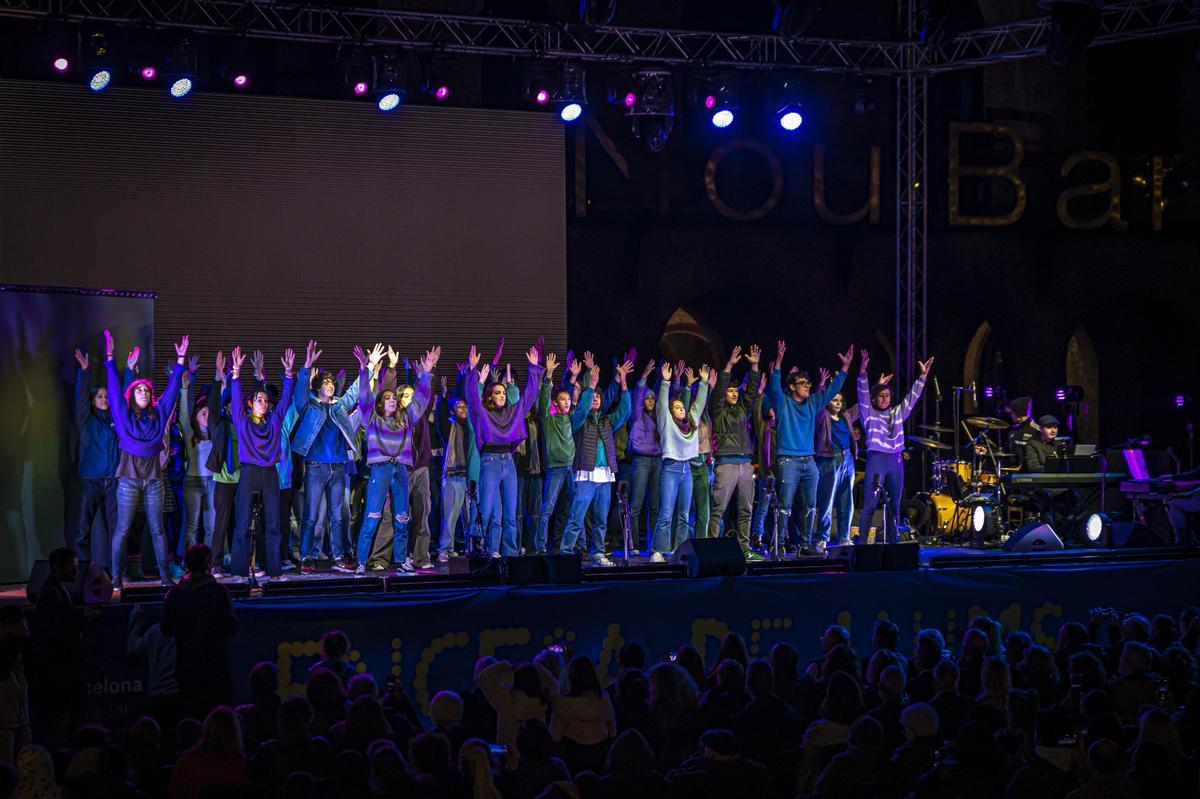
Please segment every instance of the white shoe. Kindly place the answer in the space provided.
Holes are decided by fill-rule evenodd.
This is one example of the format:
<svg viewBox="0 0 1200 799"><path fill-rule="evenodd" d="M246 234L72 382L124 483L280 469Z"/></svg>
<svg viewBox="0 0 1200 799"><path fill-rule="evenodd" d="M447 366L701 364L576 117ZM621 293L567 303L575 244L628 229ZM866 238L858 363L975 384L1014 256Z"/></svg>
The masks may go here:
<svg viewBox="0 0 1200 799"><path fill-rule="evenodd" d="M593 565L604 567L612 567L616 565L613 561L603 554L592 555L591 561Z"/></svg>
<svg viewBox="0 0 1200 799"><path fill-rule="evenodd" d="M489 557L494 559L498 559L502 557L500 553L498 552L491 552L489 556Z"/></svg>
<svg viewBox="0 0 1200 799"><path fill-rule="evenodd" d="M662 553L656 552L651 553L650 562L653 563L666 563L666 560Z"/></svg>

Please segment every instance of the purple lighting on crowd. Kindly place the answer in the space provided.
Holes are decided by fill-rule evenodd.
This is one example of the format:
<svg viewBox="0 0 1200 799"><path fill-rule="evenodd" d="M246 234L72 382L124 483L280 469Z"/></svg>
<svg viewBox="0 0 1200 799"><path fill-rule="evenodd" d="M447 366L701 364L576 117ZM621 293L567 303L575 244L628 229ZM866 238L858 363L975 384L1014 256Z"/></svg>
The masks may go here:
<svg viewBox="0 0 1200 799"><path fill-rule="evenodd" d="M367 93L369 87L367 83L363 81L359 81L354 85L353 90L356 95L362 95Z"/></svg>
<svg viewBox="0 0 1200 799"><path fill-rule="evenodd" d="M232 82L235 86L239 88L243 88L247 86L249 81L248 75L244 74L239 74L234 77Z"/></svg>
<svg viewBox="0 0 1200 799"><path fill-rule="evenodd" d="M153 66L145 66L140 71L140 75L145 81L153 81L157 75L157 69Z"/></svg>
<svg viewBox="0 0 1200 799"><path fill-rule="evenodd" d="M450 90L448 86L444 85L441 85L436 88L435 95L436 99L440 101L444 101L448 99L450 95Z"/></svg>
<svg viewBox="0 0 1200 799"><path fill-rule="evenodd" d="M57 57L52 63L53 68L58 72L65 72L70 68L70 63L68 59L64 57Z"/></svg>

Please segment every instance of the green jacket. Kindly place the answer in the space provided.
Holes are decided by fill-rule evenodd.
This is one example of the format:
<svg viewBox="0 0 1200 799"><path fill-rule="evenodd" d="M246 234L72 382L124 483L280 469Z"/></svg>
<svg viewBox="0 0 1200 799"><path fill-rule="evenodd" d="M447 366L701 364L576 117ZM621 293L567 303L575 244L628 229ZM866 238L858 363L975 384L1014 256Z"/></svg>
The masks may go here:
<svg viewBox="0 0 1200 799"><path fill-rule="evenodd" d="M570 414L551 414L551 401L552 381L543 380L540 387L537 403L539 417L542 424L542 431L546 446L547 468L568 467L572 465L575 455L575 442L572 430Z"/></svg>
<svg viewBox="0 0 1200 799"><path fill-rule="evenodd" d="M749 462L755 451L751 422L754 412L761 374L756 369L750 372L744 388L739 394L738 403L731 406L726 402L725 393L731 381L731 373L726 371L720 372L714 392L710 398L710 414L715 445L714 450L717 462Z"/></svg>

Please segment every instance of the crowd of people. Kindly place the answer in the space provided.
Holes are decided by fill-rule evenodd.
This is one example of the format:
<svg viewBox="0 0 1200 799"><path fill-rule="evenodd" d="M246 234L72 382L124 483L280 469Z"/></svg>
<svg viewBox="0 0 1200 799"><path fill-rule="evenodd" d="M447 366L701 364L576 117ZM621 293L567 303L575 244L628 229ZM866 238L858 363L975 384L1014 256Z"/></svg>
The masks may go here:
<svg viewBox="0 0 1200 799"><path fill-rule="evenodd" d="M106 330L105 380L93 381L90 357L77 349L76 408L80 513L66 545L110 571L119 590L126 575L142 578L141 531L149 535L159 576L168 586L183 575L182 555L195 542L213 550L215 576L279 578L294 568L311 573L320 561L345 572L391 569L402 576L429 569L472 548L490 557L578 552L596 566L611 566L628 518L634 547L661 563L688 537L735 536L748 560L760 559L775 532L775 552L823 555L828 542L849 543L856 516L865 530L883 503L886 540L896 541L903 484L904 421L919 401L933 358L920 364L920 374L905 397L893 404L890 374L868 379L869 354L861 352L853 408L841 392L855 355L851 345L833 373L821 368L817 382L798 367L783 372L786 345L779 341L774 362L764 365L759 347L734 347L722 369L648 361L635 377L634 350L615 360L606 386L592 353L560 359L539 343L526 352L527 378L519 387L510 366L501 367L503 341L489 364L473 346L466 362L435 380L440 347L409 361L382 345L354 350L360 372L348 376L318 369L319 345L310 340L301 365L291 348L282 353L280 380L270 380L262 353L218 352L209 384L199 384L200 360L181 338L161 396L137 369L141 351L134 346L119 373L112 337ZM866 454L866 495L859 515L853 508L854 461L861 438ZM628 488L627 503L613 502L617 485Z"/></svg>
<svg viewBox="0 0 1200 799"><path fill-rule="evenodd" d="M922 628L902 653L898 626L883 618L874 624L870 652L853 650L847 629L830 625L812 652L778 642L765 659L752 658L740 634L727 634L713 660L685 644L655 662L637 642L624 645L612 680L587 653L552 648L521 664L481 657L470 674L436 676L441 687L422 714L392 677L383 685L350 664L351 642L340 630L325 634L302 697L283 691L275 664L258 663L249 674L249 703L210 705L217 693L196 696L196 686L218 677L219 660L194 649L204 635L228 635L227 590L208 575L209 554L202 545L190 549L192 571L167 599L160 634L179 643L178 672L151 665L150 711L124 729L84 723L57 740L54 729L20 727L23 675L35 662L22 612L8 605L0 612L0 799L153 798L367 799L371 797L478 799L689 797L864 797L1071 799L1195 798L1200 757L1200 694L1197 689L1200 607L1152 617L1097 608L1085 622L1064 622L1052 649L985 616L974 617L952 649L937 628ZM38 626L63 622L68 610L49 587L34 618ZM155 687L173 679L184 703L155 702ZM199 603L212 629L188 636ZM136 613L129 642L153 635ZM193 596L180 599L189 580Z"/></svg>

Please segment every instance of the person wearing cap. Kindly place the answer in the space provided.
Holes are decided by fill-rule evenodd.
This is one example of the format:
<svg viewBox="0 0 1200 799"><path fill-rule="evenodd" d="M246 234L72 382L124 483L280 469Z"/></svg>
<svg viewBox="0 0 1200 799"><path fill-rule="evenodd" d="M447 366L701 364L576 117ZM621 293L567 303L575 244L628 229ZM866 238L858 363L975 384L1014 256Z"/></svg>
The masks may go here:
<svg viewBox="0 0 1200 799"><path fill-rule="evenodd" d="M1022 459L1023 471L1031 473L1038 473L1046 471L1046 461L1063 457L1063 446L1056 441L1060 425L1059 420L1052 415L1047 414L1040 417L1037 422L1039 429L1037 436L1030 438L1024 447L1021 455Z"/></svg>
<svg viewBox="0 0 1200 799"><path fill-rule="evenodd" d="M762 765L743 757L740 737L729 729L710 729L699 737L699 753L666 774L667 782L683 795L694 797L767 796L771 773Z"/></svg>
<svg viewBox="0 0 1200 799"><path fill-rule="evenodd" d="M1040 432L1040 428L1033 418L1033 399L1025 395L1009 400L1004 409L1013 422L1008 432L1009 451L1021 458L1026 446L1030 440L1036 438Z"/></svg>

